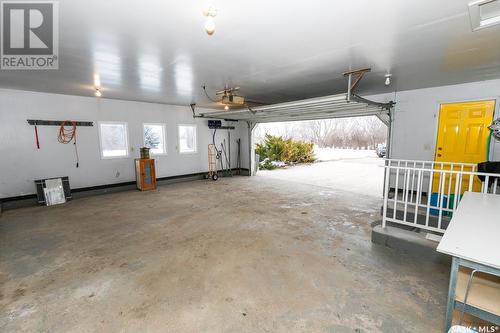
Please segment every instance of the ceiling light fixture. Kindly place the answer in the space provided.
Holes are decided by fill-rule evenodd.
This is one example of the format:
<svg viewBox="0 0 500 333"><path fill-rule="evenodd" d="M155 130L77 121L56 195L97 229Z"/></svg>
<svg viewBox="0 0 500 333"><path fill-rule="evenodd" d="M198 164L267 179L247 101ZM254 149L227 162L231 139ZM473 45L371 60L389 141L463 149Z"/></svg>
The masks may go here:
<svg viewBox="0 0 500 333"><path fill-rule="evenodd" d="M102 95L102 93L99 88L95 88L95 96L97 97L101 97Z"/></svg>
<svg viewBox="0 0 500 333"><path fill-rule="evenodd" d="M94 74L94 85L96 88L97 90L101 85L100 78L99 74Z"/></svg>
<svg viewBox="0 0 500 333"><path fill-rule="evenodd" d="M210 36L214 34L215 30L215 23L213 19L217 14L217 10L214 6L210 6L208 9L203 12L203 15L207 17L207 19L205 23L205 29L206 33Z"/></svg>
<svg viewBox="0 0 500 333"><path fill-rule="evenodd" d="M389 73L385 75L385 85L388 86L391 84L391 80L392 74L389 74Z"/></svg>

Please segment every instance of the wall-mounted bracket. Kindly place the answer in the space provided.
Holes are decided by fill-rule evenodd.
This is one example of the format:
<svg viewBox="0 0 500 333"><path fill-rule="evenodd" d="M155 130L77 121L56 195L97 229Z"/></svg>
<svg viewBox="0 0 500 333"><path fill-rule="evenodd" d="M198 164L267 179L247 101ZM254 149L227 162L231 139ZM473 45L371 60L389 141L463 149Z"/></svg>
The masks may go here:
<svg viewBox="0 0 500 333"><path fill-rule="evenodd" d="M392 101L390 101L386 103L375 102L364 98L358 95L353 93L352 95L351 93L351 97L353 101L361 103L365 103L371 105L377 106L384 110L389 111L394 107L396 103Z"/></svg>
<svg viewBox="0 0 500 333"><path fill-rule="evenodd" d="M223 126L221 120L208 120L208 125L209 129L213 129L218 130L216 129L229 130L233 130L236 128L233 126Z"/></svg>
<svg viewBox="0 0 500 333"><path fill-rule="evenodd" d="M366 73L371 72L371 68L362 68L364 69L360 69L343 73L344 77L348 77L347 102L348 101L350 101L352 93ZM353 83L353 79L354 77L354 81Z"/></svg>
<svg viewBox="0 0 500 333"><path fill-rule="evenodd" d="M256 114L256 110L255 112L250 106L246 105L247 109L253 114Z"/></svg>
<svg viewBox="0 0 500 333"><path fill-rule="evenodd" d="M29 125L38 126L61 126L65 121L67 125L69 125L67 119L66 121L52 120L38 120L28 119L27 121ZM76 126L82 126L89 127L94 126L93 122L81 121L78 121L74 122Z"/></svg>
<svg viewBox="0 0 500 333"><path fill-rule="evenodd" d="M190 108L191 108L193 114L193 118L204 118L204 116L202 115L196 115L195 108L196 104L195 103L191 103L193 104L190 104Z"/></svg>

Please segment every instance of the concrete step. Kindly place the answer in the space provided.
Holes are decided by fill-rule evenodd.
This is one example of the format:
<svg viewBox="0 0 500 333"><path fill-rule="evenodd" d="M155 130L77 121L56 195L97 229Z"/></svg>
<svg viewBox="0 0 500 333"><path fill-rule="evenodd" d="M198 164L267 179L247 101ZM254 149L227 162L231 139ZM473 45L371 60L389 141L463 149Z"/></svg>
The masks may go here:
<svg viewBox="0 0 500 333"><path fill-rule="evenodd" d="M372 243L388 247L397 251L414 256L424 257L434 262L449 264L451 263L451 257L440 253L436 251L439 242L437 242L426 238L427 232L421 232L414 230L403 229L397 226L386 226L386 228L382 227L381 223L374 223L371 237Z"/></svg>

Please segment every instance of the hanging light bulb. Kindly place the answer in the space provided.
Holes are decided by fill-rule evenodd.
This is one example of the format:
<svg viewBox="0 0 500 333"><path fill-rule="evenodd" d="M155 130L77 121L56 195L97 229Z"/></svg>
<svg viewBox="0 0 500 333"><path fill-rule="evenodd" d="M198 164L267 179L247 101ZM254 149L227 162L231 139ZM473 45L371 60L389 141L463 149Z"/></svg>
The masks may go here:
<svg viewBox="0 0 500 333"><path fill-rule="evenodd" d="M214 34L215 30L215 23L213 19L217 14L217 10L215 7L211 6L206 10L205 10L203 14L207 17L207 19L205 23L205 29L206 33L210 36Z"/></svg>
<svg viewBox="0 0 500 333"><path fill-rule="evenodd" d="M227 111L229 110L229 106L227 105L225 105L224 110Z"/></svg>
<svg viewBox="0 0 500 333"><path fill-rule="evenodd" d="M99 88L96 88L95 91L95 96L97 97L101 97L102 95L102 93Z"/></svg>
<svg viewBox="0 0 500 333"><path fill-rule="evenodd" d="M205 24L205 30L208 35L213 35L215 31L215 22L214 22L212 17L210 16L208 16L206 21Z"/></svg>
<svg viewBox="0 0 500 333"><path fill-rule="evenodd" d="M97 89L101 86L100 75L97 73L95 73L94 76L94 87Z"/></svg>
<svg viewBox="0 0 500 333"><path fill-rule="evenodd" d="M385 81L385 85L388 86L391 84L391 80L392 74L386 74L385 76L386 80Z"/></svg>

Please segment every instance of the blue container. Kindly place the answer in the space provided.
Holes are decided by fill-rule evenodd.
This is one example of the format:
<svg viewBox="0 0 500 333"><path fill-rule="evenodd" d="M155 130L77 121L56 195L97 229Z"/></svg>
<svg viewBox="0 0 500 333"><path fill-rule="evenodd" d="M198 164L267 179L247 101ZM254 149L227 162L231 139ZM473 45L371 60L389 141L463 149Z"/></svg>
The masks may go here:
<svg viewBox="0 0 500 333"><path fill-rule="evenodd" d="M431 206L438 208L439 208L438 201L439 203L439 197L438 193L432 193L431 195L431 199L430 204L431 202ZM448 206L448 198L447 196L443 196L441 204L442 209L443 208L447 208ZM433 215L438 216L439 214L439 209L433 209L431 208L430 210L430 214ZM442 212L442 216L444 216L448 215L448 212L444 211Z"/></svg>

